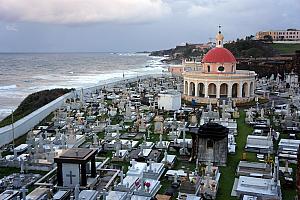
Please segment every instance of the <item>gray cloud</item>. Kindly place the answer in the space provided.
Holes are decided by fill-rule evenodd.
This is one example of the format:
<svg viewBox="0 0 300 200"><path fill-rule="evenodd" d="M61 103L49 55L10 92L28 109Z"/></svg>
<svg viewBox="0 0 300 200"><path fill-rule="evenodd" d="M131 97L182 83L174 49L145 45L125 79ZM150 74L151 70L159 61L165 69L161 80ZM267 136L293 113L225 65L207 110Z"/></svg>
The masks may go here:
<svg viewBox="0 0 300 200"><path fill-rule="evenodd" d="M82 0L8 0L0 0L0 20L11 22L34 22L58 24L81 24L103 22L132 23L138 23L154 21L159 19L170 12L168 5L161 0Z"/></svg>

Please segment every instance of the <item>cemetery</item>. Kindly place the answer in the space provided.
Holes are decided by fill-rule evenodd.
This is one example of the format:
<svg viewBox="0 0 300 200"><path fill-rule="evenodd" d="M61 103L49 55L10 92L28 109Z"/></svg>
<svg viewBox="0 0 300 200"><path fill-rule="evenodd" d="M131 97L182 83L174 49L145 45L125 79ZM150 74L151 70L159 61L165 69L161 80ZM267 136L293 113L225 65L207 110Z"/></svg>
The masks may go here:
<svg viewBox="0 0 300 200"><path fill-rule="evenodd" d="M166 75L159 78L148 78L135 81L124 81L124 84L114 84L86 92L81 92L66 100L63 105L23 137L12 145L2 146L0 153L0 199L12 199L33 200L52 199L59 200L68 199L79 200L114 199L118 200L141 199L245 199L289 199L296 194L296 181L297 165L300 161L299 151L300 139L298 131L300 100L296 98L298 83L291 83L286 87L291 78L280 80L273 78L257 80L257 93L255 100L247 106L239 107L232 98L220 99L216 102L209 101L204 105L200 103L181 101L180 94L183 90L183 78ZM292 98L272 99L276 91L287 91ZM261 103L260 99L268 100L268 103ZM284 100L285 106L280 106Z"/></svg>

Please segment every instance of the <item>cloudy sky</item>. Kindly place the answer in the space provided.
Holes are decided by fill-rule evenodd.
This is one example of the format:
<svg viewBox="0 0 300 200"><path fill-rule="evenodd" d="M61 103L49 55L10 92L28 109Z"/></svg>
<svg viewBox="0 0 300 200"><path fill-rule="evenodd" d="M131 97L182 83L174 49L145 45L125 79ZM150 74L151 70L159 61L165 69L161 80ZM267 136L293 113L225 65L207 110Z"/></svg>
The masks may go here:
<svg viewBox="0 0 300 200"><path fill-rule="evenodd" d="M196 43L206 42L216 34L218 25L221 24L225 39L231 40L253 34L260 30L295 28L300 29L300 0L0 0L0 52L92 52L131 51L153 50L172 47L183 42L192 42Z"/></svg>

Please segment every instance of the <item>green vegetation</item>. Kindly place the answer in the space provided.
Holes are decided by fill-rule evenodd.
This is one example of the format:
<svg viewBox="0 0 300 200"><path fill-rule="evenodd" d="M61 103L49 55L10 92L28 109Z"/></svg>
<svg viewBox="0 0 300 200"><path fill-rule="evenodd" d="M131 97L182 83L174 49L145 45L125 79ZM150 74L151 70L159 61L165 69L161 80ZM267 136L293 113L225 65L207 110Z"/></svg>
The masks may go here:
<svg viewBox="0 0 300 200"><path fill-rule="evenodd" d="M26 116L36 110L49 103L59 97L71 91L73 89L54 89L50 90L45 90L34 93L31 94L24 99L18 107L13 113L14 117L14 121L16 121ZM12 120L11 114L4 119L0 122L0 127L2 127L11 124Z"/></svg>
<svg viewBox="0 0 300 200"><path fill-rule="evenodd" d="M274 49L268 44L264 43L261 41L252 40L246 39L247 40L241 39L237 39L237 41L225 44L224 47L231 51L234 55L235 57L242 58L247 58L251 57L255 58L262 57L270 57L274 55Z"/></svg>
<svg viewBox="0 0 300 200"><path fill-rule="evenodd" d="M232 155L228 155L227 163L227 167L222 167L220 168L221 174L220 183L217 195L217 199L220 200L235 200L238 198L232 197L231 198L231 193L234 182L236 172L236 168L239 162L242 158L244 151L245 153L244 148L246 144L247 136L254 130L244 122L245 116L245 111L243 110L241 111L240 112L240 117L237 121L238 127L238 135L236 138L236 144L237 142L236 150L236 154ZM254 161L255 161L255 154L250 153L247 153L247 160Z"/></svg>
<svg viewBox="0 0 300 200"><path fill-rule="evenodd" d="M295 53L295 51L300 50L300 44L288 44L276 43L272 43L274 44L270 44L272 48L279 52L279 53L284 54L288 54Z"/></svg>
<svg viewBox="0 0 300 200"><path fill-rule="evenodd" d="M167 55L174 59L189 58L197 57L202 56L208 51L206 50L202 50L197 48L196 45L191 44L187 44L184 46L177 46L174 48L166 50L153 51L150 55L153 56L162 56Z"/></svg>

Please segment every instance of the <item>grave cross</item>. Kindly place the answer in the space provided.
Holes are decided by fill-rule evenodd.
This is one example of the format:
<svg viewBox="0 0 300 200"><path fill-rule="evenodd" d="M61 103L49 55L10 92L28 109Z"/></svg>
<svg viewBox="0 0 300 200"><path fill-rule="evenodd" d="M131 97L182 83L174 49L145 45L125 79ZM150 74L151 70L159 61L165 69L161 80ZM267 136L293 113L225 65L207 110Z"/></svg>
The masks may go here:
<svg viewBox="0 0 300 200"><path fill-rule="evenodd" d="M27 190L24 186L20 189L20 191L22 194L22 200L26 200L26 192L28 192L28 188Z"/></svg>
<svg viewBox="0 0 300 200"><path fill-rule="evenodd" d="M154 163L151 159L148 161L149 167L149 172L150 172L154 171L152 169L152 164Z"/></svg>
<svg viewBox="0 0 300 200"><path fill-rule="evenodd" d="M72 186L73 182L73 177L76 177L76 175L72 174L72 172L71 170L69 174L65 174L67 175L65 176L70 178L70 183Z"/></svg>

